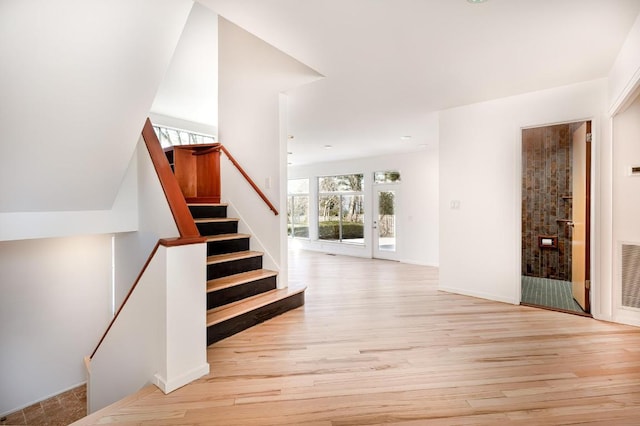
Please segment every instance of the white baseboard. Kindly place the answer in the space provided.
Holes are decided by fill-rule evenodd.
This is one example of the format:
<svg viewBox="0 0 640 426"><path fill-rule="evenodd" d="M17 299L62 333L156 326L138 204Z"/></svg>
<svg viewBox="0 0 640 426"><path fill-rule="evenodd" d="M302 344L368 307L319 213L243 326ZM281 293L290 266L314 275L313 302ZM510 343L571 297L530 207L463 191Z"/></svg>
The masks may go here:
<svg viewBox="0 0 640 426"><path fill-rule="evenodd" d="M498 302L519 305L520 301L488 293L480 292L469 291L465 289L461 289L449 287L438 286L438 290L451 293L479 298Z"/></svg>
<svg viewBox="0 0 640 426"><path fill-rule="evenodd" d="M403 263L416 265L423 266L438 268L440 266L439 265L421 261L413 259L401 259L400 262Z"/></svg>
<svg viewBox="0 0 640 426"><path fill-rule="evenodd" d="M169 379L164 378L157 374L154 377L154 384L166 394L167 394L177 389L190 383L195 380L208 374L210 370L209 364L205 362L205 364L195 368L177 377Z"/></svg>

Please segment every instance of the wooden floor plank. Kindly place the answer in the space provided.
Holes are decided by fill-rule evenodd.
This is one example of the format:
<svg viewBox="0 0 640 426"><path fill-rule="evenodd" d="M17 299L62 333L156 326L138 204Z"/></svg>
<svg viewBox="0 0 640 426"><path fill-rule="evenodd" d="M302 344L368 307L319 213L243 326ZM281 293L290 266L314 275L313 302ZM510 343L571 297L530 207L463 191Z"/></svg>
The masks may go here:
<svg viewBox="0 0 640 426"><path fill-rule="evenodd" d="M552 311L499 303L437 291L437 268L298 251L290 252L289 282L308 285L305 306L277 317L208 347L211 374L166 396L158 389L101 411L86 424L103 423L153 425L209 424L216 425L370 425L374 424L419 425L551 425L576 424L636 425L640 416L640 329Z"/></svg>

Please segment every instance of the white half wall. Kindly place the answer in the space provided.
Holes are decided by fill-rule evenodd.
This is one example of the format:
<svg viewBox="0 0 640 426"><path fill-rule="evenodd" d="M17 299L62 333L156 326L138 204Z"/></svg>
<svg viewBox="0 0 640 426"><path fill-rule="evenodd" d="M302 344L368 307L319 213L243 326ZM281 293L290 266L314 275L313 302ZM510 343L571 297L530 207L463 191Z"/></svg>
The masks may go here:
<svg viewBox="0 0 640 426"><path fill-rule="evenodd" d="M0 242L0 268L2 275L0 282L0 339L2 346L0 353L0 416L30 405L83 383L86 379L83 359L94 347L104 330L110 318L111 272L111 235L94 235L63 238L39 239L9 242Z"/></svg>
<svg viewBox="0 0 640 426"><path fill-rule="evenodd" d="M281 204L281 180L287 177L281 174L282 162L286 162L286 144L281 142L281 136L287 132L281 129L282 121L280 115L281 93L321 77L318 73L230 22L220 17L218 25L219 31L219 139L236 159L260 189L282 214L286 214L286 206ZM279 217L274 215L229 161L222 155L221 165L222 187L222 200L229 203L242 218L243 224L253 233L252 248L256 242L260 242L261 249L265 251L265 267L277 270L286 270L286 258L281 257L281 233L286 232Z"/></svg>
<svg viewBox="0 0 640 426"><path fill-rule="evenodd" d="M206 291L206 270L201 266L205 263L206 251L205 243L174 247L160 247L90 363L88 386L88 409L91 413L131 394L149 384L155 384L166 393L170 392L208 373L209 369L206 358L206 307L203 301Z"/></svg>
<svg viewBox="0 0 640 426"><path fill-rule="evenodd" d="M159 239L178 237L179 233L161 185L144 141L141 136L131 161L130 167L137 177L137 200L136 232L116 233L115 238L114 258L115 268L115 305L117 309L126 295L152 250Z"/></svg>
<svg viewBox="0 0 640 426"><path fill-rule="evenodd" d="M608 121L603 113L606 109L606 79L593 81L445 110L440 113L440 288L447 291L516 304L520 302L521 216L521 128L589 119L593 120L594 146L594 179L592 215L592 263L594 270L592 277L592 307L595 315L611 315L605 296L611 293L610 278L602 273L603 261L602 248L607 249L610 240L601 238L602 221L607 219L600 208L608 190L600 185L600 177L608 175L610 144Z"/></svg>
<svg viewBox="0 0 640 426"><path fill-rule="evenodd" d="M310 183L310 208L309 239L297 238L288 240L291 244L304 249L369 258L373 257L372 234L373 188L373 173L377 171L396 170L401 172L401 183L393 184L400 190L397 209L397 248L399 260L403 262L434 266L439 265L439 235L438 231L439 203L438 189L439 172L437 147L407 154L397 154L375 157L288 167L289 179L308 178ZM318 218L318 188L317 177L322 176L347 174L364 173L365 223L365 246L317 240Z"/></svg>

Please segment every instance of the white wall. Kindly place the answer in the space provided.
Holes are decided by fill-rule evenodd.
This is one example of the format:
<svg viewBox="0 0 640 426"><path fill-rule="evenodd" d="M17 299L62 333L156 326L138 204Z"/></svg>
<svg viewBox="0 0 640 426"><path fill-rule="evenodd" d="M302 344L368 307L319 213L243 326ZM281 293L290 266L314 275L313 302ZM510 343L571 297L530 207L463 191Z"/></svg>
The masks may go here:
<svg viewBox="0 0 640 426"><path fill-rule="evenodd" d="M520 303L521 215L521 129L525 127L540 126L554 123L593 119L594 159L593 254L594 273L592 277L594 303L592 307L595 315L610 314L601 294L610 294L610 281L601 275L602 263L599 249L603 243L600 231L602 218L601 207L603 190L598 182L601 176L608 173L606 153L610 146L608 120L602 118L606 106L606 79L593 81L445 110L440 115L440 289L453 292L513 303ZM459 209L451 209L451 201L460 201Z"/></svg>
<svg viewBox="0 0 640 426"><path fill-rule="evenodd" d="M0 167L0 232L4 240L131 230L132 216L113 210L122 207L119 191L143 124L192 6L192 0L116 0L112 1L38 0L30 1L6 0L1 3L0 24L0 57L4 58L0 72L0 126L3 130L2 155Z"/></svg>
<svg viewBox="0 0 640 426"><path fill-rule="evenodd" d="M206 290L206 272L204 267L206 252L206 244L196 244L168 248L160 246L141 279L92 359L90 365L88 385L88 408L91 413L131 394L150 383L159 386L166 394L208 373L209 369L206 357L206 307L202 300Z"/></svg>
<svg viewBox="0 0 640 426"><path fill-rule="evenodd" d="M93 235L63 238L27 240L12 242L0 242L0 268L2 275L0 282L0 340L2 347L0 354L0 416L31 404L83 383L86 379L83 359L94 347L104 330L110 318L111 270L111 235Z"/></svg>
<svg viewBox="0 0 640 426"><path fill-rule="evenodd" d="M116 293L115 302L116 309L121 303L133 283L156 243L160 238L170 238L180 236L178 231L163 190L143 139L140 137L136 150L130 164L131 171L137 178L137 218L135 232L119 233L115 235L115 289Z"/></svg>
<svg viewBox="0 0 640 426"><path fill-rule="evenodd" d="M623 108L625 103L633 99L632 93L640 87L640 15L638 15L609 73L609 110L612 115L622 108Z"/></svg>
<svg viewBox="0 0 640 426"><path fill-rule="evenodd" d="M438 152L436 148L408 154L398 154L336 162L296 166L289 166L289 179L302 178L310 178L310 236L309 240L297 238L289 242L305 249L370 258L373 254L372 237L373 186L372 181L374 171L397 170L401 172L401 183L395 184L399 191L397 211L397 249L399 260L404 262L435 266L439 265L438 246L438 205ZM321 241L317 239L317 229L318 193L317 176L346 174L363 173L365 178L364 186L365 206L365 246Z"/></svg>
<svg viewBox="0 0 640 426"><path fill-rule="evenodd" d="M284 215L286 206L281 204L280 181L286 177L281 175L282 165L286 160L286 144L281 143L281 135L287 133L281 130L280 93L319 78L318 73L221 17L218 25L219 31L219 139L227 148L280 212ZM280 218L273 214L224 155L221 161L222 189L222 199L230 204L230 211L237 213L242 219L241 226L253 234L251 245L265 251L265 267L286 270L286 258L281 257L281 233L286 231Z"/></svg>
<svg viewBox="0 0 640 426"><path fill-rule="evenodd" d="M217 136L218 114L217 110L218 88L218 16L208 8L196 2L192 8L174 53L169 67L158 90L151 109L151 117L153 123Z"/></svg>
<svg viewBox="0 0 640 426"><path fill-rule="evenodd" d="M630 176L629 170L630 166L640 166L640 97L636 97L635 101L623 112L615 116L613 120L613 200L614 204L613 213L613 229L614 257L613 277L614 289L613 307L615 320L640 326L640 312L627 309L621 307L621 244L626 243L640 244L640 176Z"/></svg>
<svg viewBox="0 0 640 426"><path fill-rule="evenodd" d="M640 325L640 312L621 308L620 246L623 242L630 243L640 243L640 232L637 219L640 208L638 201L638 183L637 178L626 176L628 166L639 164L640 130L640 110L638 96L640 92L640 14L636 20L609 74L609 110L612 115L612 127L611 172L606 183L612 194L607 212L611 218L603 229L609 232L607 242L606 261L611 266L607 272L612 284L612 293L608 301L613 320L629 324Z"/></svg>
<svg viewBox="0 0 640 426"><path fill-rule="evenodd" d="M14 212L0 213L0 241L7 241L27 239L60 237L100 233L123 232L134 231L137 227L137 187L135 170L128 168L120 185L116 198L110 209L85 211L25 212ZM46 180L48 176L41 176L41 179Z"/></svg>

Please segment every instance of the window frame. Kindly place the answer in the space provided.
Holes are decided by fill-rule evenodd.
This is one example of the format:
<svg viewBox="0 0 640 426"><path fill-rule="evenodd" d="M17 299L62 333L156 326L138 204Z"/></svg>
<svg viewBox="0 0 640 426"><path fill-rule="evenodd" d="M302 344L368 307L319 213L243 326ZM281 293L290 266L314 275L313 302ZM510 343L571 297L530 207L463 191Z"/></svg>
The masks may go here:
<svg viewBox="0 0 640 426"><path fill-rule="evenodd" d="M317 194L317 230L318 234L317 239L318 241L361 246L365 246L364 232L365 220L365 213L364 209L365 201L365 194L364 189L366 181L365 173L349 173L347 174L316 176ZM344 239L343 220L343 209L344 199L349 196L360 197L360 205L362 209L361 215L362 217L361 221L363 230L362 242L355 242ZM328 221L321 221L320 209L322 197L330 197L333 196L338 197L338 239L327 239L321 238L321 233L320 229L322 223ZM333 191L321 189L321 179L332 178L345 177L348 176L360 176L360 190L341 190L337 189Z"/></svg>

